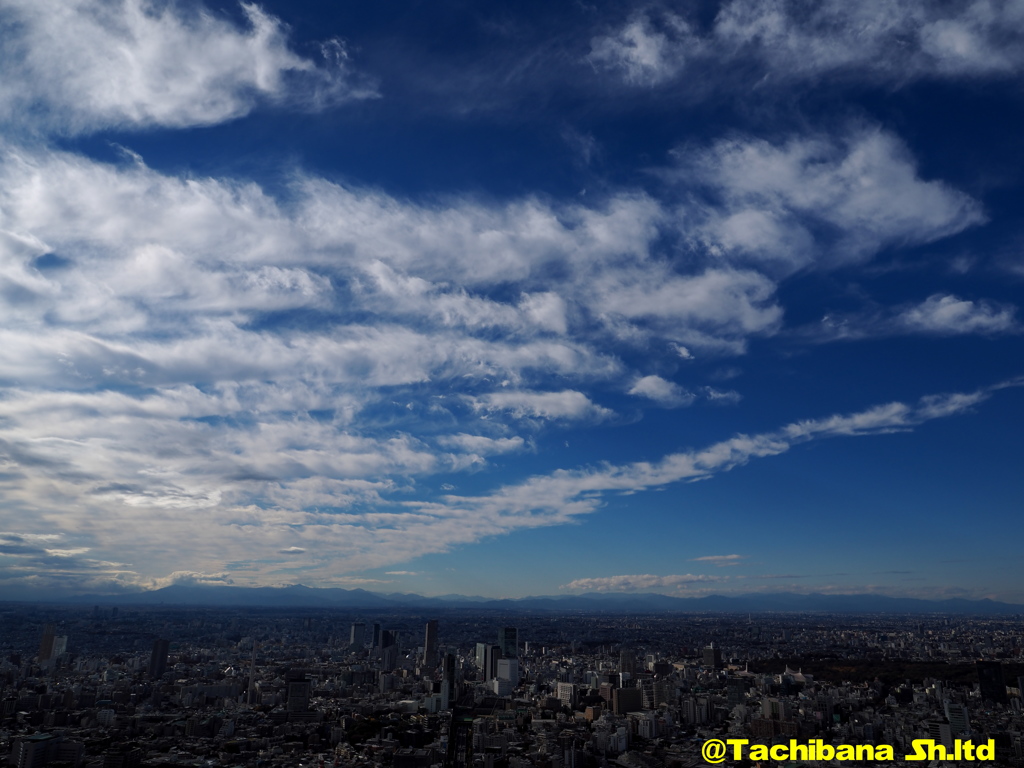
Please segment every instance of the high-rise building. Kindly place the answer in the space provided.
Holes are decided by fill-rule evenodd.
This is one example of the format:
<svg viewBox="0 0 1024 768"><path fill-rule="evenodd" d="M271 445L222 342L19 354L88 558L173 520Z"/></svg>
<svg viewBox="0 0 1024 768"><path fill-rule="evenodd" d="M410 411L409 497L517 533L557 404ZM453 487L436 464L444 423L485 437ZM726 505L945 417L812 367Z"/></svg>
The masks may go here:
<svg viewBox="0 0 1024 768"><path fill-rule="evenodd" d="M312 683L304 679L287 682L287 712L308 712L311 695Z"/></svg>
<svg viewBox="0 0 1024 768"><path fill-rule="evenodd" d="M740 677L731 677L726 681L727 695L727 702L729 706L733 706L745 703L747 692L750 686L750 682L746 678Z"/></svg>
<svg viewBox="0 0 1024 768"><path fill-rule="evenodd" d="M703 649L703 660L704 666L719 669L722 667L722 661L721 650L715 647L713 642L711 644Z"/></svg>
<svg viewBox="0 0 1024 768"><path fill-rule="evenodd" d="M564 707L574 708L576 704L576 685L572 683L561 682L557 683L556 696Z"/></svg>
<svg viewBox="0 0 1024 768"><path fill-rule="evenodd" d="M381 670L385 672L390 672L394 670L397 665L399 649L398 640L398 633L390 630L382 630L380 634L380 648Z"/></svg>
<svg viewBox="0 0 1024 768"><path fill-rule="evenodd" d="M380 623L374 622L372 629L372 648L378 652L381 647L381 627Z"/></svg>
<svg viewBox="0 0 1024 768"><path fill-rule="evenodd" d="M248 681L247 702L250 706L254 704L256 691L255 686L256 663L257 653L257 643L254 639L253 644Z"/></svg>
<svg viewBox="0 0 1024 768"><path fill-rule="evenodd" d="M484 661L482 669L483 673L483 680L488 681L497 678L497 669L498 661L501 657L501 647L497 645L485 645L484 652Z"/></svg>
<svg viewBox="0 0 1024 768"><path fill-rule="evenodd" d="M442 672L441 693L441 708L446 710L451 706L451 702L456 699L456 687L457 683L456 668L456 659L454 655L449 653L444 656Z"/></svg>
<svg viewBox="0 0 1024 768"><path fill-rule="evenodd" d="M40 662L48 661L52 656L52 652L55 636L55 624L49 623L44 626L40 644L40 648L38 657Z"/></svg>
<svg viewBox="0 0 1024 768"><path fill-rule="evenodd" d="M62 735L51 733L36 733L31 735L17 737L12 742L8 764L14 768L43 768L52 762L60 762L75 768L81 765L84 753L83 743L67 740Z"/></svg>
<svg viewBox="0 0 1024 768"><path fill-rule="evenodd" d="M976 666L982 700L989 700L996 703L1006 703L1007 698L1002 665L1000 661L984 661L978 660Z"/></svg>
<svg viewBox="0 0 1024 768"><path fill-rule="evenodd" d="M351 624L349 645L361 647L365 644L365 630L366 626L364 622L354 622Z"/></svg>
<svg viewBox="0 0 1024 768"><path fill-rule="evenodd" d="M618 688L613 691L612 697L613 709L614 714L619 715L623 715L630 712L643 710L642 699L642 693L640 689L636 688Z"/></svg>
<svg viewBox="0 0 1024 768"><path fill-rule="evenodd" d="M966 732L970 732L971 729L967 707L962 704L946 701L944 704L944 712L950 724L951 730L954 735L958 735Z"/></svg>
<svg viewBox="0 0 1024 768"><path fill-rule="evenodd" d="M947 750L951 751L954 749L953 738L953 733L950 724L939 720L934 720L925 723L930 737L936 742L941 743Z"/></svg>
<svg viewBox="0 0 1024 768"><path fill-rule="evenodd" d="M497 664L496 679L505 680L511 682L513 688L519 685L519 660L513 657L511 658L502 658L498 659Z"/></svg>
<svg viewBox="0 0 1024 768"><path fill-rule="evenodd" d="M619 672L622 673L624 672L632 676L636 671L636 659L633 649L629 648L624 648L620 651L619 662Z"/></svg>
<svg viewBox="0 0 1024 768"><path fill-rule="evenodd" d="M438 621L432 619L427 622L425 627L424 648L423 663L425 667L432 668L436 667L438 663Z"/></svg>
<svg viewBox="0 0 1024 768"><path fill-rule="evenodd" d="M518 631L516 627L504 627L499 631L498 644L501 648L503 657L508 658L517 658L519 654L518 651Z"/></svg>
<svg viewBox="0 0 1024 768"><path fill-rule="evenodd" d="M149 670L150 679L160 679L166 671L169 651L169 641L165 639L158 639L153 642Z"/></svg>

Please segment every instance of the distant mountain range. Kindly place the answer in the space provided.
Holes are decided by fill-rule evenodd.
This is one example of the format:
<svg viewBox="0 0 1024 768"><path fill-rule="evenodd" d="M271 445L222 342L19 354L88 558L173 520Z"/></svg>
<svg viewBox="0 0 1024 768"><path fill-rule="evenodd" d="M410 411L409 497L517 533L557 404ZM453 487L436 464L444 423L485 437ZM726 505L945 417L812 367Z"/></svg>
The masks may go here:
<svg viewBox="0 0 1024 768"><path fill-rule="evenodd" d="M550 612L564 613L573 611L623 613L684 612L688 613L809 612L858 614L862 613L992 615L1024 614L1024 606L993 601L960 599L930 600L891 597L872 594L828 595L824 594L764 593L727 596L721 595L688 598L649 593L593 593L501 599L456 595L433 597L400 593L376 593L360 589L314 588L302 586L252 588L208 585L173 585L158 590L112 595L78 595L58 599L18 595L17 601L54 602L89 605L190 606L214 606L388 610L470 609L479 611Z"/></svg>

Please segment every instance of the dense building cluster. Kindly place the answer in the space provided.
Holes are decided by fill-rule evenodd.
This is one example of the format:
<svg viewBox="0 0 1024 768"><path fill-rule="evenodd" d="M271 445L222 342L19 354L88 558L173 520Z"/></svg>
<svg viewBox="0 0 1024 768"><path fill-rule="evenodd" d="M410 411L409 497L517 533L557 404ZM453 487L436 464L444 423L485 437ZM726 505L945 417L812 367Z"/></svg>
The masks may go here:
<svg viewBox="0 0 1024 768"><path fill-rule="evenodd" d="M434 616L268 609L103 608L33 607L11 604L0 607L0 744L13 768L162 768L316 766L512 768L654 768L705 765L699 747L708 738L747 738L763 744L820 739L823 744L891 744L897 757L909 753L914 738L952 745L955 739L994 740L999 765L1024 765L1024 719L1021 712L1024 639L1020 619L921 616L757 615L534 615L445 611Z"/></svg>

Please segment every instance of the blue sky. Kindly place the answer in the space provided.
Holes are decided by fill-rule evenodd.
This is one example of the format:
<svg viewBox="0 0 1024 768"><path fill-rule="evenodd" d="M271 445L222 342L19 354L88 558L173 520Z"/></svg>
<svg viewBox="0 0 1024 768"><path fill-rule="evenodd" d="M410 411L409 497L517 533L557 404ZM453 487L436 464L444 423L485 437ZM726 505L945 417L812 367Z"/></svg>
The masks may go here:
<svg viewBox="0 0 1024 768"><path fill-rule="evenodd" d="M1024 405L1020 300L1024 269L1024 159L1018 133L1024 113L1024 1L905 2L423 3L5 0L0 5L0 305L0 596L148 590L174 583L320 586L513 597L595 590L694 595L788 590L1024 600L1020 551Z"/></svg>

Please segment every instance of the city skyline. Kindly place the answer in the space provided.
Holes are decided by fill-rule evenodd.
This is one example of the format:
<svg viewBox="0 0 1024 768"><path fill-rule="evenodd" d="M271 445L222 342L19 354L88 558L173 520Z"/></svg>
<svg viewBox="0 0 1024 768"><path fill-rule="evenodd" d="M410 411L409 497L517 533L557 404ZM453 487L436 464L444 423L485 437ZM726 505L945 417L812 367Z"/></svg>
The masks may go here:
<svg viewBox="0 0 1024 768"><path fill-rule="evenodd" d="M1 57L9 80L0 93L0 599L131 592L180 585L304 586L495 598L592 592L650 592L680 596L782 592L986 599L1024 604L1020 542L1024 405L1021 320L1024 158L1015 127L1023 116L1024 14L1014 3L763 4L753 0L652 4L394 4L386 9L277 0L264 3L14 0L0 8Z"/></svg>

